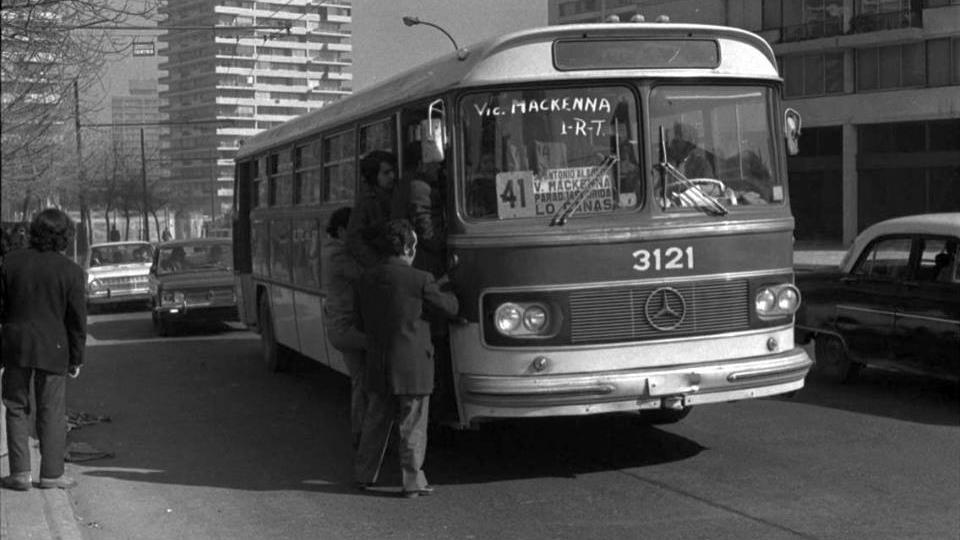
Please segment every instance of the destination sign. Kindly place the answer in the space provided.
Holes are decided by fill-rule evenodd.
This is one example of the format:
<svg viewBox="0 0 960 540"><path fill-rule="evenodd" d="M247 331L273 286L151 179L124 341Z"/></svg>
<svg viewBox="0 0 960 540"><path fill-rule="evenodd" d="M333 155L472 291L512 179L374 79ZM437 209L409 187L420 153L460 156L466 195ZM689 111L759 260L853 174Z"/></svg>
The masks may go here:
<svg viewBox="0 0 960 540"><path fill-rule="evenodd" d="M567 202L576 198L582 190L586 190L576 209L576 213L596 213L614 211L614 191L609 171L591 184L598 171L597 167L574 167L567 168L548 169L543 175L536 176L530 171L524 171L501 173L496 176L498 197L498 218L505 219L528 217L551 216L564 207Z"/></svg>
<svg viewBox="0 0 960 540"><path fill-rule="evenodd" d="M630 39L578 39L557 41L554 46L554 60L558 70L670 68L716 68L719 64L719 49L716 41L704 39L672 40L658 39L654 40Z"/></svg>

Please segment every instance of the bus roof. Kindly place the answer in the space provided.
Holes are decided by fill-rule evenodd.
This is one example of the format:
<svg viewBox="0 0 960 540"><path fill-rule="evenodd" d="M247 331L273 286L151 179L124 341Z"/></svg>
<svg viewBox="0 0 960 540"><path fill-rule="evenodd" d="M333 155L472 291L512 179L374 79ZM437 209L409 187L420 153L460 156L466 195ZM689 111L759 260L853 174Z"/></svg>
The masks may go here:
<svg viewBox="0 0 960 540"><path fill-rule="evenodd" d="M629 38L638 39L716 39L720 46L720 64L712 68L617 69L618 75L625 77L724 77L735 76L779 80L774 54L769 44L757 35L737 28L707 25L660 23L598 23L594 24L560 25L519 31L472 45L468 56L463 61L453 52L417 67L309 113L297 117L277 127L255 135L240 148L236 159L241 160L293 141L314 130L326 128L405 103L412 99L425 98L453 89L512 82L597 78L609 78L611 70L580 70L560 71L555 68L551 51L554 42L559 39Z"/></svg>

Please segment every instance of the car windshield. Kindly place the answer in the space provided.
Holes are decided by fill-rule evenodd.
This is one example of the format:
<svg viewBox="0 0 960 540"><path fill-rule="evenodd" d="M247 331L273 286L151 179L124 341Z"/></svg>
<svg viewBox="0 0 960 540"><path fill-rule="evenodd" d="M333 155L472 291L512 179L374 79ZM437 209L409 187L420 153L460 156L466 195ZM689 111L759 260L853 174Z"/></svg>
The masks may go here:
<svg viewBox="0 0 960 540"><path fill-rule="evenodd" d="M131 244L111 245L93 246L91 250L90 261L90 268L95 267L111 265L142 263L149 263L152 258L152 246L146 242L142 244Z"/></svg>
<svg viewBox="0 0 960 540"><path fill-rule="evenodd" d="M653 89L650 96L651 135L650 142L654 158L653 173L658 202L662 208L671 211L693 208L719 214L743 206L782 204L785 198L784 188L777 171L770 108L770 89L762 87L719 86L658 86Z"/></svg>
<svg viewBox="0 0 960 540"><path fill-rule="evenodd" d="M608 213L634 209L641 205L643 189L640 179L636 96L628 87L611 87L528 89L478 93L465 96L459 105L464 119L464 162L466 166L462 189L465 214L474 219L507 219L537 217L556 218L569 206L579 215Z"/></svg>
<svg viewBox="0 0 960 540"><path fill-rule="evenodd" d="M162 246L159 251L157 271L158 275L174 273L207 271L214 270L232 270L232 248L230 244L218 243L199 243L195 244L168 246Z"/></svg>

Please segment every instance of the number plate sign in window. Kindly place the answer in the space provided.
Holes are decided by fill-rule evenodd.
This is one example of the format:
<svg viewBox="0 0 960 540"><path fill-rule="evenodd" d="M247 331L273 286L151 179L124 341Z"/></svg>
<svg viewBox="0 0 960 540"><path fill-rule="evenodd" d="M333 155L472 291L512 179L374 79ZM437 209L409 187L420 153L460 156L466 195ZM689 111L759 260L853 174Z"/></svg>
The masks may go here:
<svg viewBox="0 0 960 540"><path fill-rule="evenodd" d="M565 40L556 42L554 48L554 61L558 70L568 70L668 68L716 68L719 64L719 50L716 40L647 40L625 39L594 39L592 40Z"/></svg>
<svg viewBox="0 0 960 540"><path fill-rule="evenodd" d="M462 187L465 215L475 219L502 219L552 217L569 205L575 209L574 214L598 214L635 209L641 204L643 191L639 163L636 97L628 88L590 88L532 89L474 94L465 97L461 103L461 113L464 120L464 160L467 170Z"/></svg>

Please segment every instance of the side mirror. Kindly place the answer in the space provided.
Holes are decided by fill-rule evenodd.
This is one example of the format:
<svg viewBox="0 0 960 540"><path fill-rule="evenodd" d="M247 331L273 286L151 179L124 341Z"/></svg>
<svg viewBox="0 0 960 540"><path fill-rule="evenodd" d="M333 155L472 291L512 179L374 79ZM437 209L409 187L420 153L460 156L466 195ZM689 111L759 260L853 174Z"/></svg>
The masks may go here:
<svg viewBox="0 0 960 540"><path fill-rule="evenodd" d="M799 139L801 135L801 116L795 109L787 108L784 113L784 135L786 142L788 155L793 156L799 154Z"/></svg>
<svg viewBox="0 0 960 540"><path fill-rule="evenodd" d="M446 140L443 123L443 102L440 98L430 103L428 110L428 118L420 122L422 160L423 164L443 162L444 158L444 149Z"/></svg>

